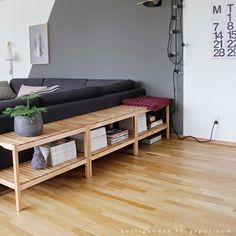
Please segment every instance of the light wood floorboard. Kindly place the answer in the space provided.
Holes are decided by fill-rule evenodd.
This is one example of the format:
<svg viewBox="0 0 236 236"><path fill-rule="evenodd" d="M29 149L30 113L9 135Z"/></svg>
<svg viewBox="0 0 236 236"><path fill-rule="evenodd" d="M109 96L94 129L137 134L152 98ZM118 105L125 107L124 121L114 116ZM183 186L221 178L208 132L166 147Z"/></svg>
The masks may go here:
<svg viewBox="0 0 236 236"><path fill-rule="evenodd" d="M99 235L103 236L136 235L169 235L173 236L192 235L209 235L213 236L222 235L236 236L236 148L209 144L200 144L190 141L180 141L173 139L168 141L164 140L153 145L141 145L140 157L134 157L127 154L115 153L93 162L94 168L92 179L85 179L82 167L28 189L22 192L25 209L18 214L15 210L14 191L0 196L0 235L21 236L35 235L40 236L50 236Z"/></svg>

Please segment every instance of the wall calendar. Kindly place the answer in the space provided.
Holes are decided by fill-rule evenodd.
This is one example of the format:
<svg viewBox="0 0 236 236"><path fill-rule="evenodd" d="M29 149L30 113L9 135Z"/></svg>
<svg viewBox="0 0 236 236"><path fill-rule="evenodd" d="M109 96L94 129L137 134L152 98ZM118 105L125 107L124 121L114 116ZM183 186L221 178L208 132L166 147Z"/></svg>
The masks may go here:
<svg viewBox="0 0 236 236"><path fill-rule="evenodd" d="M213 17L212 26L212 32L213 58L236 58L236 1L234 0L212 0L212 13Z"/></svg>

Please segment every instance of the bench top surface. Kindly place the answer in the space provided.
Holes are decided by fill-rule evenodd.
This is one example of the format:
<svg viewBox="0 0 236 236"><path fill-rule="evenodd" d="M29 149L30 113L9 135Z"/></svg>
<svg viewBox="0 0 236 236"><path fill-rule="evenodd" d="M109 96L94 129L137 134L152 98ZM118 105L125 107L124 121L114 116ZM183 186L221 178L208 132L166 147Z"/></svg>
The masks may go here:
<svg viewBox="0 0 236 236"><path fill-rule="evenodd" d="M91 129L106 125L123 119L129 118L133 116L137 113L144 113L148 109L140 107L128 106L120 105L122 106L118 106L89 113L49 123L44 125L44 129L42 134L38 136L34 137L22 137L17 135L13 132L2 134L0 136L0 146L5 148L11 150L17 149L19 151L54 141L63 138L71 136L76 134L85 132L87 128Z"/></svg>

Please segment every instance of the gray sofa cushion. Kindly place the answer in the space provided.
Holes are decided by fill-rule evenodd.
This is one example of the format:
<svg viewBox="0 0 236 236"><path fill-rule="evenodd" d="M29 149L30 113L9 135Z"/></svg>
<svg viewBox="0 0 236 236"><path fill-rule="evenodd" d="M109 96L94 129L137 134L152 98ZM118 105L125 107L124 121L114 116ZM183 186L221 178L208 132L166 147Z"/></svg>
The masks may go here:
<svg viewBox="0 0 236 236"><path fill-rule="evenodd" d="M87 87L89 88L85 88L67 91L62 92L58 92L49 94L40 95L40 106L48 106L52 105L65 103L70 102L77 101L85 99L92 98L98 96L98 88L94 87Z"/></svg>
<svg viewBox="0 0 236 236"><path fill-rule="evenodd" d="M9 85L8 81L0 81L0 100L4 100L14 98L16 95L12 90L10 86Z"/></svg>
<svg viewBox="0 0 236 236"><path fill-rule="evenodd" d="M44 80L43 85L44 86L50 86L59 85L59 91L69 91L84 88L86 84L87 79L73 79L65 78L67 79L55 78L48 78Z"/></svg>
<svg viewBox="0 0 236 236"><path fill-rule="evenodd" d="M102 86L109 85L124 81L125 80L112 80L96 79L88 79L86 83L86 87L95 86L99 87Z"/></svg>
<svg viewBox="0 0 236 236"><path fill-rule="evenodd" d="M13 89L16 94L18 94L19 91L22 84L29 86L43 86L43 83L44 79L40 78L37 78L33 79L12 79L10 83L11 88Z"/></svg>
<svg viewBox="0 0 236 236"><path fill-rule="evenodd" d="M121 81L116 83L111 84L98 87L99 91L99 95L104 95L109 94L116 93L124 91L133 89L135 86L135 82L131 80L123 80L125 81Z"/></svg>

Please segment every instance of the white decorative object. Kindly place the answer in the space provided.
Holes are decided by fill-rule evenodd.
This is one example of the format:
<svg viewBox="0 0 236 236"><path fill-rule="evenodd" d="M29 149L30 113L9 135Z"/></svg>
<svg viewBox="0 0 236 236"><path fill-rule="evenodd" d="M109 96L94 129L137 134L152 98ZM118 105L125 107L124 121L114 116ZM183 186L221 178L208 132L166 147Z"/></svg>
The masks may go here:
<svg viewBox="0 0 236 236"><path fill-rule="evenodd" d="M30 52L31 64L49 64L49 54L48 35L48 25L46 24L40 24L42 25L30 26L29 30L30 36Z"/></svg>
<svg viewBox="0 0 236 236"><path fill-rule="evenodd" d="M72 160L73 159L77 157L76 146L75 141L73 140L71 141L70 141L63 143L58 142L46 144L47 145L40 146L40 149L47 162L48 165L53 166L58 165L66 161Z"/></svg>
<svg viewBox="0 0 236 236"><path fill-rule="evenodd" d="M236 58L236 4L235 0L212 0L211 13L212 11L212 46L213 58Z"/></svg>
<svg viewBox="0 0 236 236"><path fill-rule="evenodd" d="M14 73L13 68L13 62L15 58L14 57L12 53L12 44L9 42L7 42L7 55L6 60L10 62L10 66L9 73L13 79L13 71Z"/></svg>

